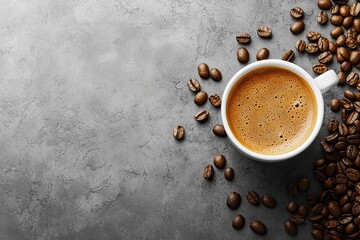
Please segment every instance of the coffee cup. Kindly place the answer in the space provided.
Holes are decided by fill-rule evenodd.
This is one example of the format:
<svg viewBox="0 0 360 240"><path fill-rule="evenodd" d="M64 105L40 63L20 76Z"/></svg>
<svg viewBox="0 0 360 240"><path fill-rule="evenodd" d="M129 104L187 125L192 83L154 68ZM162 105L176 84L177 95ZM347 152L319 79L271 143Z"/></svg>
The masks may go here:
<svg viewBox="0 0 360 240"><path fill-rule="evenodd" d="M314 140L318 134L322 125L324 116L324 101L322 95L333 87L338 83L338 78L336 74L332 69L313 79L303 68L286 61L273 59L269 59L260 61L250 64L243 68L234 75L226 86L222 99L221 114L224 127L228 137L235 147L243 154L252 159L263 162L277 162L292 158L305 150ZM294 98L290 99L288 91L285 95L281 95L281 91L276 89L278 87L288 87L287 85L279 84L279 81L286 81L279 78L276 84L264 86L272 89L257 89L252 96L245 98L246 92L234 94L235 89L243 89L238 87L250 79L249 76L260 74L270 79L276 77L274 70L279 69L291 77L292 76L305 84L307 90L303 92L309 95L307 100L298 96L298 91L294 91ZM306 115L308 111L311 116L306 116L306 120L310 119L309 124L302 126L300 130L296 130L302 117L302 110ZM251 119L248 121L246 117L251 116L258 116L260 110L267 114L265 123L260 119ZM285 114L278 116L276 114L278 101L282 110L286 108ZM275 126L277 122L285 122L285 124L291 124L287 128L283 126ZM268 129L265 133L261 132L260 135L256 131L261 128ZM246 84L244 88L253 91L251 84ZM286 134L295 131L291 137L286 138ZM265 106L263 97L269 98L270 97L274 100L266 100ZM284 135L279 132L289 130ZM269 117L271 114L278 117L273 118ZM254 136L249 135L254 129ZM263 142L269 144L262 147ZM301 132L305 133L299 137ZM275 140L272 143L272 136ZM291 79L288 84L292 84ZM253 99L250 106L251 97ZM261 133L265 136L260 137ZM291 89L294 86L289 85ZM266 93L271 92L273 95ZM239 116L237 120L235 116Z"/></svg>

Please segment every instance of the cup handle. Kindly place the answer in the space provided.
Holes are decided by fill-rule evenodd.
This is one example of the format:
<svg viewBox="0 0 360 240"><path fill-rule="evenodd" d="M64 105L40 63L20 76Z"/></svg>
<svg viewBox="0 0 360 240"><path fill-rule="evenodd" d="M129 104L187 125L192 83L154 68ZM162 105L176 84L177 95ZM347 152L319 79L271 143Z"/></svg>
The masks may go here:
<svg viewBox="0 0 360 240"><path fill-rule="evenodd" d="M336 73L332 70L330 70L322 74L314 79L316 83L322 94L323 94L332 88L337 84L338 84L338 77Z"/></svg>

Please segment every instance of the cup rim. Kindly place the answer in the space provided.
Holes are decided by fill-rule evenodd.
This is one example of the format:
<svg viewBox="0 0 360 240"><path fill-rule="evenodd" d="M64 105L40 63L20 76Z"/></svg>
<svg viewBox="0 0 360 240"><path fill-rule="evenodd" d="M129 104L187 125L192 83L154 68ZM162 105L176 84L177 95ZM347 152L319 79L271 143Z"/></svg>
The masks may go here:
<svg viewBox="0 0 360 240"><path fill-rule="evenodd" d="M248 157L255 160L262 162L277 162L286 160L295 156L299 154L305 150L314 140L317 136L321 128L324 116L324 102L322 94L313 77L301 67L295 64L283 60L275 59L268 59L255 62L250 64L239 70L231 79L228 83L225 89L222 97L221 112L222 119L225 130L227 134L233 145L244 154ZM232 132L230 128L227 120L226 111L227 103L229 94L232 88L235 84L241 77L257 68L264 67L267 66L280 67L291 71L297 74L303 78L308 83L312 90L314 94L317 105L317 113L315 125L312 132L308 138L297 148L289 152L281 154L275 155L271 155L261 154L253 151L247 148L238 141Z"/></svg>

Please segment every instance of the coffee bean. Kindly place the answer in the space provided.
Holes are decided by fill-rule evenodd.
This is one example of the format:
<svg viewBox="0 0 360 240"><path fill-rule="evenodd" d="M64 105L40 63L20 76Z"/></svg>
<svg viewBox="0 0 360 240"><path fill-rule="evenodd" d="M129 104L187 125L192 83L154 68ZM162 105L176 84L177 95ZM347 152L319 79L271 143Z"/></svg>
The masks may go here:
<svg viewBox="0 0 360 240"><path fill-rule="evenodd" d="M236 209L240 206L241 200L241 195L236 192L232 192L228 195L227 200L227 206L232 209Z"/></svg>
<svg viewBox="0 0 360 240"><path fill-rule="evenodd" d="M245 219L241 214L237 214L237 216L236 214L232 221L232 227L237 230L241 230L244 227L245 223Z"/></svg>
<svg viewBox="0 0 360 240"><path fill-rule="evenodd" d="M299 21L296 21L292 23L291 23L290 27L290 31L294 34L298 34L302 32L303 32L303 31L305 27L305 23L301 20L297 20Z"/></svg>
<svg viewBox="0 0 360 240"><path fill-rule="evenodd" d="M299 52L303 52L305 51L306 43L304 40L298 40L295 45L296 50L301 51Z"/></svg>
<svg viewBox="0 0 360 240"><path fill-rule="evenodd" d="M208 180L212 180L212 179L214 175L214 170L212 166L210 165L208 165L204 168L203 177Z"/></svg>
<svg viewBox="0 0 360 240"><path fill-rule="evenodd" d="M340 47L345 46L346 42L346 39L345 35L341 35L336 39L335 43L337 47Z"/></svg>
<svg viewBox="0 0 360 240"><path fill-rule="evenodd" d="M353 220L353 216L350 214L343 214L339 219L339 223L345 225L349 223Z"/></svg>
<svg viewBox="0 0 360 240"><path fill-rule="evenodd" d="M237 58L239 62L244 64L248 62L249 60L249 53L247 49L243 47L242 47L238 49L237 54Z"/></svg>
<svg viewBox="0 0 360 240"><path fill-rule="evenodd" d="M338 47L340 48L337 48L337 50L336 54L337 60L339 63L344 62L344 61L349 59L349 53L346 48L342 47Z"/></svg>
<svg viewBox="0 0 360 240"><path fill-rule="evenodd" d="M346 74L344 72L340 71L337 73L337 75L339 80L338 85L345 85L346 83Z"/></svg>
<svg viewBox="0 0 360 240"><path fill-rule="evenodd" d="M328 19L327 13L324 11L320 11L318 14L317 18L317 22L322 25L325 25L327 23Z"/></svg>
<svg viewBox="0 0 360 240"><path fill-rule="evenodd" d="M328 66L324 64L321 63L317 63L313 65L313 70L315 73L320 74L324 73L328 70Z"/></svg>
<svg viewBox="0 0 360 240"><path fill-rule="evenodd" d="M336 164L334 163L330 163L325 167L324 172L325 170L325 174L327 177L331 177L335 175L337 168Z"/></svg>
<svg viewBox="0 0 360 240"><path fill-rule="evenodd" d="M202 110L198 112L197 112L194 117L195 117L196 121L200 122L204 122L208 119L209 115L209 112L206 110Z"/></svg>
<svg viewBox="0 0 360 240"><path fill-rule="evenodd" d="M241 44L247 44L251 42L251 37L249 33L241 33L237 35L236 38L237 42Z"/></svg>
<svg viewBox="0 0 360 240"><path fill-rule="evenodd" d="M334 15L335 14L339 14L340 5L336 4L334 5L330 8L330 13Z"/></svg>
<svg viewBox="0 0 360 240"><path fill-rule="evenodd" d="M282 56L281 60L282 58L282 60L292 62L294 60L295 56L295 54L293 50L287 50Z"/></svg>
<svg viewBox="0 0 360 240"><path fill-rule="evenodd" d="M332 153L334 150L333 146L330 145L325 142L321 142L321 144L320 142L322 149L325 151L323 152Z"/></svg>
<svg viewBox="0 0 360 240"><path fill-rule="evenodd" d="M317 41L321 36L321 34L315 31L311 31L307 33L306 38L310 41Z"/></svg>
<svg viewBox="0 0 360 240"><path fill-rule="evenodd" d="M313 222L321 222L319 221L323 220L323 215L319 214L320 215L314 215L309 217L308 219Z"/></svg>
<svg viewBox="0 0 360 240"><path fill-rule="evenodd" d="M277 201L270 195L266 194L262 197L262 201L263 205L269 208L275 208L277 205Z"/></svg>
<svg viewBox="0 0 360 240"><path fill-rule="evenodd" d="M349 61L345 61L341 63L341 71L345 72L346 73L350 71L352 67L351 63Z"/></svg>
<svg viewBox="0 0 360 240"><path fill-rule="evenodd" d="M291 197L294 198L297 196L299 190L298 189L298 188L296 184L290 183L288 186L288 192Z"/></svg>
<svg viewBox="0 0 360 240"><path fill-rule="evenodd" d="M346 193L347 191L347 185L345 184L338 184L333 190L333 191L336 195L340 196Z"/></svg>
<svg viewBox="0 0 360 240"><path fill-rule="evenodd" d="M357 147L353 145L349 145L346 149L346 155L349 159L353 159L357 156L358 152Z"/></svg>
<svg viewBox="0 0 360 240"><path fill-rule="evenodd" d="M208 79L210 76L210 71L208 65L205 63L200 63L198 66L198 73L201 78Z"/></svg>
<svg viewBox="0 0 360 240"><path fill-rule="evenodd" d="M360 33L360 19L356 18L358 19L355 19L353 23L353 28L357 31L355 32Z"/></svg>
<svg viewBox="0 0 360 240"><path fill-rule="evenodd" d="M338 217L341 215L341 211L338 203L332 200L327 203L327 207L331 215L337 218Z"/></svg>
<svg viewBox="0 0 360 240"><path fill-rule="evenodd" d="M330 17L330 21L333 25L338 26L342 25L344 18L342 16L338 15L333 15Z"/></svg>
<svg viewBox="0 0 360 240"><path fill-rule="evenodd" d="M342 25L346 28L350 28L353 24L354 18L352 16L348 16L344 18Z"/></svg>
<svg viewBox="0 0 360 240"><path fill-rule="evenodd" d="M173 137L178 140L182 140L184 138L185 134L185 128L182 126L178 126L174 128L173 133Z"/></svg>
<svg viewBox="0 0 360 240"><path fill-rule="evenodd" d="M194 103L200 106L204 104L205 104L206 100L207 102L207 97L208 97L207 93L203 91L201 91L197 93L194 98Z"/></svg>
<svg viewBox="0 0 360 240"><path fill-rule="evenodd" d="M355 101L356 100L356 96L355 95L352 91L348 90L345 90L344 93L344 97L345 97L351 101Z"/></svg>
<svg viewBox="0 0 360 240"><path fill-rule="evenodd" d="M289 219L285 221L284 224L285 231L290 235L293 236L297 235L297 228L295 224Z"/></svg>
<svg viewBox="0 0 360 240"><path fill-rule="evenodd" d="M359 76L357 72L350 72L348 76L346 78L346 82L351 86L353 86L357 84L359 79Z"/></svg>
<svg viewBox="0 0 360 240"><path fill-rule="evenodd" d="M308 53L316 53L318 50L318 45L315 43L310 43L305 47L305 51Z"/></svg>
<svg viewBox="0 0 360 240"><path fill-rule="evenodd" d="M318 42L318 46L319 50L323 52L328 51L329 47L329 41L326 37L323 37L319 38Z"/></svg>
<svg viewBox="0 0 360 240"><path fill-rule="evenodd" d="M224 156L219 154L220 155L215 155L213 161L214 164L217 168L222 169L225 167L226 162L226 158Z"/></svg>
<svg viewBox="0 0 360 240"><path fill-rule="evenodd" d="M272 34L272 32L271 28L270 28L266 26L261 26L257 29L257 33L260 37L265 38L271 38Z"/></svg>
<svg viewBox="0 0 360 240"><path fill-rule="evenodd" d="M340 112L340 114L342 122L345 122L347 118L347 116L346 109L341 109Z"/></svg>
<svg viewBox="0 0 360 240"><path fill-rule="evenodd" d="M253 221L250 225L251 230L255 232L257 234L262 235L266 235L267 231L267 228L265 224L258 220L254 220L256 221Z"/></svg>
<svg viewBox="0 0 360 240"><path fill-rule="evenodd" d="M345 172L346 176L350 181L354 181L355 182L359 180L360 178L360 174L359 170L358 170L354 168L347 168ZM355 146L353 145L349 145L352 146L357 150Z"/></svg>
<svg viewBox="0 0 360 240"><path fill-rule="evenodd" d="M332 99L330 104L331 110L335 112L339 111L340 107L341 107L341 103L339 99Z"/></svg>
<svg viewBox="0 0 360 240"><path fill-rule="evenodd" d="M318 60L321 63L325 64L331 62L333 57L332 58L332 54L328 51L326 51L319 55Z"/></svg>
<svg viewBox="0 0 360 240"><path fill-rule="evenodd" d="M329 121L327 126L327 130L330 132L336 132L338 129L339 124L337 120L335 119L333 119ZM340 102L339 100L339 104L340 106Z"/></svg>
<svg viewBox="0 0 360 240"><path fill-rule="evenodd" d="M234 170L230 167L229 167L225 169L224 172L224 176L226 180L231 181L234 179Z"/></svg>
<svg viewBox="0 0 360 240"><path fill-rule="evenodd" d="M299 7L295 7L290 10L290 15L295 18L298 19L300 19L304 17L304 13L303 9L302 9Z"/></svg>
<svg viewBox="0 0 360 240"><path fill-rule="evenodd" d="M345 124L341 123L339 126L339 133L341 136L345 136L348 135L348 128Z"/></svg>
<svg viewBox="0 0 360 240"><path fill-rule="evenodd" d="M215 107L220 107L221 105L221 99L219 95L217 94L213 94L215 95L211 95L209 98L209 102Z"/></svg>
<svg viewBox="0 0 360 240"><path fill-rule="evenodd" d="M360 33L358 36L357 34L356 41L356 42L359 47L360 43Z"/></svg>
<svg viewBox="0 0 360 240"><path fill-rule="evenodd" d="M322 230L324 230L324 226L320 224L316 223L313 223L312 225L313 229Z"/></svg>
<svg viewBox="0 0 360 240"><path fill-rule="evenodd" d="M329 42L329 46L328 50L332 53L336 53L337 49L336 44L333 42Z"/></svg>
<svg viewBox="0 0 360 240"><path fill-rule="evenodd" d="M308 215L308 209L306 205L305 204L301 204L298 209L297 214L305 217L306 216Z"/></svg>
<svg viewBox="0 0 360 240"><path fill-rule="evenodd" d="M313 173L314 176L318 181L323 182L327 179L326 178L323 172L319 170L315 170Z"/></svg>
<svg viewBox="0 0 360 240"><path fill-rule="evenodd" d="M320 9L324 10L328 10L332 7L332 3L331 0L317 0L317 4Z"/></svg>
<svg viewBox="0 0 360 240"><path fill-rule="evenodd" d="M315 215L320 214L324 207L324 205L319 203L315 205L314 205L311 210L311 213Z"/></svg>
<svg viewBox="0 0 360 240"><path fill-rule="evenodd" d="M358 34L355 29L351 28L352 29L348 29L347 32L347 38L351 38L356 39Z"/></svg>
<svg viewBox="0 0 360 240"><path fill-rule="evenodd" d="M249 190L246 194L246 197L250 204L255 205L259 205L260 203L260 197L256 191L252 190L250 192Z"/></svg>
<svg viewBox="0 0 360 240"><path fill-rule="evenodd" d="M351 49L355 49L357 47L357 43L356 40L351 37L348 37L346 40L346 46L350 48Z"/></svg>
<svg viewBox="0 0 360 240"><path fill-rule="evenodd" d="M357 65L360 61L360 51L358 50L353 50L355 51L351 51L350 55L349 60L352 65Z"/></svg>
<svg viewBox="0 0 360 240"><path fill-rule="evenodd" d="M256 58L258 61L266 59L269 57L269 50L266 48L261 48L257 53Z"/></svg>
<svg viewBox="0 0 360 240"><path fill-rule="evenodd" d="M358 134L352 134L354 135L350 135L346 137L346 142L350 144L356 144L354 145L360 144L360 135Z"/></svg>
<svg viewBox="0 0 360 240"><path fill-rule="evenodd" d="M353 109L353 103L349 100L350 99L344 98L340 100L341 104L341 105L345 110L349 111ZM346 117L345 122L347 118L348 117Z"/></svg>
<svg viewBox="0 0 360 240"><path fill-rule="evenodd" d="M339 12L341 16L346 17L350 15L350 7L346 5L342 5L341 7L340 5L340 9Z"/></svg>
<svg viewBox="0 0 360 240"><path fill-rule="evenodd" d="M298 183L298 189L302 192L303 192L307 191L310 185L310 183L309 179L304 177L305 178L301 178Z"/></svg>
<svg viewBox="0 0 360 240"><path fill-rule="evenodd" d="M355 17L359 15L360 11L360 3L356 2L357 3L353 3L350 7L350 15L354 16Z"/></svg>
<svg viewBox="0 0 360 240"><path fill-rule="evenodd" d="M338 220L327 220L325 223L325 227L329 229L333 229L338 227L340 223L339 222Z"/></svg>
<svg viewBox="0 0 360 240"><path fill-rule="evenodd" d="M295 213L297 211L298 207L298 205L293 201L292 201L288 203L287 208L288 212L291 213Z"/></svg>
<svg viewBox="0 0 360 240"><path fill-rule="evenodd" d="M351 125L359 118L359 113L355 111L354 111L350 113L347 119L346 124Z"/></svg>
<svg viewBox="0 0 360 240"><path fill-rule="evenodd" d="M290 217L290 222L291 220L294 224L298 225L306 223L305 222L305 217L300 215L293 215Z"/></svg>
<svg viewBox="0 0 360 240"><path fill-rule="evenodd" d="M352 210L352 214L356 215L356 216L360 215L360 204L358 203L357 203L353 205Z"/></svg>
<svg viewBox="0 0 360 240"><path fill-rule="evenodd" d="M356 112L360 112L360 101L356 101L353 103L354 109ZM359 129L360 131L360 120L355 120L354 124L358 132ZM356 96L355 93L354 95Z"/></svg>
<svg viewBox="0 0 360 240"><path fill-rule="evenodd" d="M309 195L307 198L308 203L313 206L314 205L319 201L319 200L318 196L313 195Z"/></svg>
<svg viewBox="0 0 360 240"><path fill-rule="evenodd" d="M193 78L189 80L188 80L187 84L190 90L195 93L199 92L201 89L200 83L196 80L198 79Z"/></svg>
<svg viewBox="0 0 360 240"><path fill-rule="evenodd" d="M331 29L330 36L334 39L335 39L344 33L343 28L339 26L337 27L335 27L332 31Z"/></svg>
<svg viewBox="0 0 360 240"><path fill-rule="evenodd" d="M222 75L220 71L216 68L212 68L210 71L210 77L215 81L220 81L222 79Z"/></svg>
<svg viewBox="0 0 360 240"><path fill-rule="evenodd" d="M221 137L226 137L227 135L225 131L224 126L220 124L216 124L216 126L215 124L212 130L215 135Z"/></svg>
<svg viewBox="0 0 360 240"><path fill-rule="evenodd" d="M311 234L312 234L312 237L317 240L323 240L323 231L316 229L314 229Z"/></svg>

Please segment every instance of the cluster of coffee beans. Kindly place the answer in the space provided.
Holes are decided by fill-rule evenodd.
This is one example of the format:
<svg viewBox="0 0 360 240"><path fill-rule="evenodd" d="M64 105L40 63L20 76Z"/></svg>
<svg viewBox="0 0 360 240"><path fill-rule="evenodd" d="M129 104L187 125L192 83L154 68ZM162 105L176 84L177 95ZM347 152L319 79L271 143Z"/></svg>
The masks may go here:
<svg viewBox="0 0 360 240"><path fill-rule="evenodd" d="M214 156L213 161L214 165L219 169L223 169L225 167L226 163L226 159L223 155L219 154ZM213 177L215 173L213 168L212 165L208 165L204 168L203 177L208 180L212 180ZM235 174L233 168L229 167L226 167L224 171L224 176L226 180L231 181L234 179Z"/></svg>

